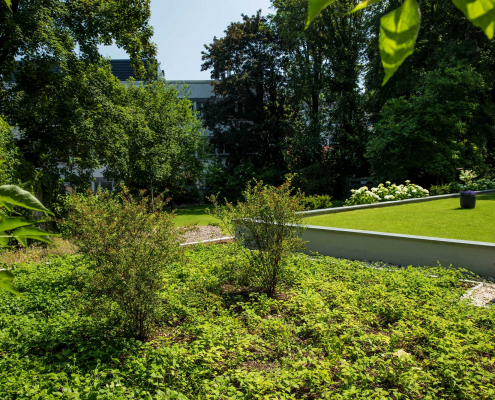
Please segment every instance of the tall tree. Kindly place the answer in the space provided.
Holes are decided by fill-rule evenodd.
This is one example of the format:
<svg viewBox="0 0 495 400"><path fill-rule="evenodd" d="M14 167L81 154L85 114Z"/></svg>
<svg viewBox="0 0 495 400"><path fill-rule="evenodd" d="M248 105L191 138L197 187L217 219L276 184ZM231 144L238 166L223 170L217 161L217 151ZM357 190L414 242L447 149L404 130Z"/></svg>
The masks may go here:
<svg viewBox="0 0 495 400"><path fill-rule="evenodd" d="M283 172L285 168L286 141L297 128L298 109L293 107L291 95L287 88L287 80L282 69L282 54L279 43L279 38L269 22L260 12L250 17L243 15L242 22L232 23L225 32L225 36L205 46L206 50L203 54L202 70L211 70L211 76L214 81L214 98L205 109L205 123L213 134L215 146L225 149L229 155L227 162L228 167L232 169L249 159L256 167L270 166Z"/></svg>
<svg viewBox="0 0 495 400"><path fill-rule="evenodd" d="M140 75L144 75L145 71L142 60L155 57L156 47L151 41L153 31L149 23L150 15L150 0L39 0L35 1L25 0L11 0L11 12L5 2L0 2L0 72L4 75L4 79L10 80L10 74L16 70L16 60L37 63L41 60L51 59L54 64L58 64L72 54L76 54L85 59L98 60L100 56L97 46L115 44L125 50L130 56L134 66Z"/></svg>
<svg viewBox="0 0 495 400"><path fill-rule="evenodd" d="M192 108L192 104L185 93L180 93L177 88L168 84L163 79L138 86L132 85L124 89L123 97L119 101L122 114L120 120L123 128L114 135L109 142L106 152L106 176L129 186L148 188L152 191L168 189L172 197L179 192L188 184L194 185L201 175L203 170L202 157L205 145L205 137L201 121Z"/></svg>
<svg viewBox="0 0 495 400"><path fill-rule="evenodd" d="M416 92L410 96L391 99L382 108L380 121L375 125L375 132L368 146L368 152L374 173L381 180L392 179L421 178L437 184L454 180L456 176L456 168L463 167L469 169L475 168L478 172L487 173L485 163L487 143L488 138L495 136L495 105L489 100L491 87L484 82L482 75L468 65L459 65L452 67L441 64L438 69L426 73Z"/></svg>
<svg viewBox="0 0 495 400"><path fill-rule="evenodd" d="M373 165L374 174L385 178L384 169L386 164L389 169L389 179L395 170L402 177L413 179L423 179L425 184L452 179L456 166L463 167L467 164L480 170L486 163L493 169L494 140L492 111L495 101L494 87L495 71L494 42L487 39L486 35L465 18L462 12L449 1L425 0L422 4L422 27L417 40L415 51L403 64L385 86L381 87L383 76L377 42L372 40L367 49L368 61L365 82L367 93L367 109L374 128L368 151ZM385 13L398 5L398 1L392 0L375 6L370 12L370 36L377 36L379 28L379 18ZM426 119L410 108L414 105L426 106L432 97L436 99L428 109L428 115L438 112L438 120L429 116L431 125L423 125ZM398 154L396 149L380 146L385 137L402 142L399 146L413 151ZM442 123L446 106L445 101L449 101L449 106L458 105L458 109L451 108L449 117L453 125L449 126ZM424 140L430 141L431 147L424 153L417 152ZM455 74L448 73L441 79L435 79L437 72L456 70L462 68ZM424 154L429 154L431 167L436 166L434 171L422 162ZM454 150L453 145L462 139L466 144ZM437 137L442 129L450 130L448 136ZM468 149L476 149L477 157L470 155ZM462 71L469 71L472 76L469 80ZM466 116L466 105L473 108ZM390 159L397 160L397 165L390 165ZM408 160L416 164L417 168L411 168ZM418 130L417 122L422 124L424 130ZM385 156L391 152L396 152L392 158ZM409 159L413 154L420 156L414 160ZM405 120L409 120L412 125L404 126ZM392 121L398 122L394 129ZM457 160L451 157L466 157ZM455 120L462 125L454 125ZM378 162L381 156L383 163Z"/></svg>
<svg viewBox="0 0 495 400"><path fill-rule="evenodd" d="M367 166L364 154L367 133L363 105L363 95L360 81L363 76L363 65L367 31L364 22L367 14L345 15L357 2L352 0L341 1L331 9L327 9L305 30L308 2L301 0L272 0L276 13L273 18L280 36L285 59L284 67L287 72L289 82L288 86L299 103L305 105L308 124L302 134L302 138L293 145L298 153L304 152L299 168L318 162L326 169L328 174L341 176L337 181L342 189L344 178L366 174ZM331 148L323 151L325 144L330 144ZM309 169L314 170L314 165Z"/></svg>
<svg viewBox="0 0 495 400"><path fill-rule="evenodd" d="M39 174L45 195L51 195L64 181L70 181L74 184L88 184L92 169L100 165L102 152L112 129L119 129L118 121L119 109L112 101L112 97L119 97L119 83L112 74L107 61L103 60L99 52L99 46L114 43L128 52L137 75L145 77L146 73L144 59L152 59L156 53L156 47L151 41L153 30L149 24L150 12L150 0L41 0L37 1L21 0L11 0L10 11L4 1L0 4L0 108L9 124L20 129L16 142L26 159ZM9 84L15 76L15 85Z"/></svg>

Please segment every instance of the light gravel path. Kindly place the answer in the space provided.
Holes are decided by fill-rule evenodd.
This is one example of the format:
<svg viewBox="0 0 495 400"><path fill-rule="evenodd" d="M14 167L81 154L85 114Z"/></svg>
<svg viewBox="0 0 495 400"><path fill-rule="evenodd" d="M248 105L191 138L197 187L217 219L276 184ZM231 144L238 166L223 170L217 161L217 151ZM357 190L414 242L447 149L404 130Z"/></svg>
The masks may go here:
<svg viewBox="0 0 495 400"><path fill-rule="evenodd" d="M190 243L216 239L223 238L227 236L221 232L220 228L213 226L196 226L186 233L184 237L184 244Z"/></svg>

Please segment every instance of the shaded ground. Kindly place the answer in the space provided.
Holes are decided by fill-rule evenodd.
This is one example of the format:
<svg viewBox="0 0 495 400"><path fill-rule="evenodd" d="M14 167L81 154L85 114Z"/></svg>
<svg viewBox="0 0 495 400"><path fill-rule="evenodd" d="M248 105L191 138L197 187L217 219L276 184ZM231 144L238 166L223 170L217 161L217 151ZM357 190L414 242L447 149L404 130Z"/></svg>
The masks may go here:
<svg viewBox="0 0 495 400"><path fill-rule="evenodd" d="M485 242L495 242L495 232L492 228L495 222L495 195L478 196L475 209L461 209L459 198L444 199L429 202L389 207L377 209L359 210L343 213L331 214L307 218L303 221L309 225L324 226L340 228L425 236Z"/></svg>

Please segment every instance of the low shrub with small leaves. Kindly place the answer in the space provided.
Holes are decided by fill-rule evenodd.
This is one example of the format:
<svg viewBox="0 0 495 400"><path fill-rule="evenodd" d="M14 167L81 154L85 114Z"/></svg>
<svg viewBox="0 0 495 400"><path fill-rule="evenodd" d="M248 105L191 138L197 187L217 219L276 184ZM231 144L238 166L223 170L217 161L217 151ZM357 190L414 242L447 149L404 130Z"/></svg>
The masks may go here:
<svg viewBox="0 0 495 400"><path fill-rule="evenodd" d="M250 292L236 285L234 277L245 261L235 244L216 246L201 246L185 249L185 258L164 267L159 318L153 334L147 343L127 338L118 326L113 325L111 311L107 317L96 318L84 312L80 294L88 283L89 259L80 255L66 256L39 263L21 264L16 267L16 285L22 293L22 298L0 291L0 396L1 400L30 399L126 400L131 399L161 400L176 399L288 399L423 399L474 400L495 398L495 307L475 307L460 299L467 289L461 271L445 268L372 268L364 263L295 254L285 260L276 298Z"/></svg>
<svg viewBox="0 0 495 400"><path fill-rule="evenodd" d="M311 210L331 208L332 206L332 200L331 202L332 197L327 195L316 195L312 196L304 196L303 201L304 204L307 209Z"/></svg>
<svg viewBox="0 0 495 400"><path fill-rule="evenodd" d="M156 320L160 302L158 292L163 287L162 270L180 254L180 238L183 231L174 228L173 215L162 211L165 205L159 197L151 201L148 197L135 198L125 190L115 196L105 191L85 197L74 195L66 222L72 229L72 236L80 251L91 261L89 270L91 281L85 291L86 296L91 302L90 312L95 312L119 314L119 319L124 327L136 338L146 339L151 333Z"/></svg>
<svg viewBox="0 0 495 400"><path fill-rule="evenodd" d="M304 199L302 194L291 187L291 178L278 187L264 185L262 181L249 183L243 194L244 199L236 204L227 203L223 206L219 204L215 196L211 196L210 200L214 205L214 214L231 236L236 236L243 245L240 250L248 262L248 268L245 275L250 275L250 279L256 287L265 292L270 296L274 295L280 277L283 261L293 252L303 250L305 245L301 238L301 233L304 228L300 212L304 210Z"/></svg>

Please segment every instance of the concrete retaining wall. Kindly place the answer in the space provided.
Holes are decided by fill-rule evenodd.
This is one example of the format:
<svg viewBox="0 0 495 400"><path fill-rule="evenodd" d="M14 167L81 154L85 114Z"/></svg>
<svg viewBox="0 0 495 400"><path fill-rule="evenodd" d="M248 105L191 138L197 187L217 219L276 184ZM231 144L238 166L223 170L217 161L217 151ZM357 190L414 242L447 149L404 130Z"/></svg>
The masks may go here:
<svg viewBox="0 0 495 400"><path fill-rule="evenodd" d="M405 235L344 229L315 226L308 226L303 235L303 240L307 241L308 251L317 252L322 255L364 261L380 261L391 264L421 266L435 266L439 263L443 266L452 266L458 268L464 268L482 276L495 277L495 244L488 243Z"/></svg>

